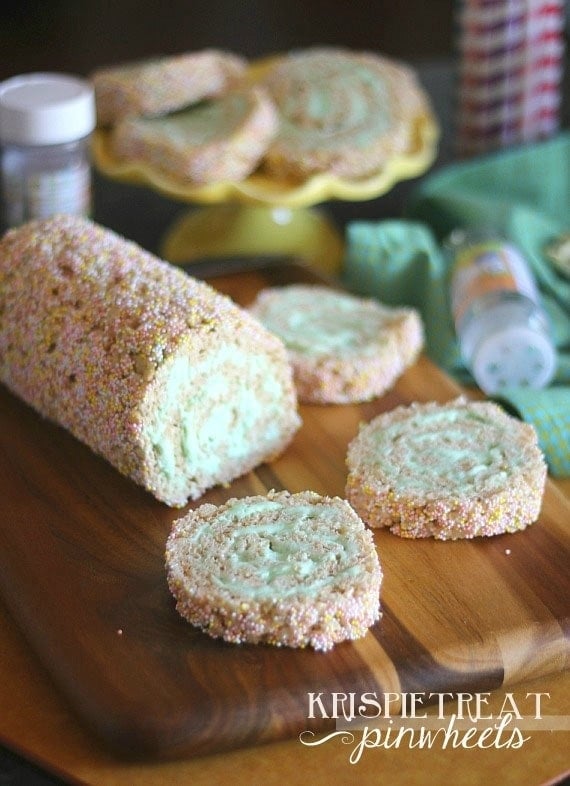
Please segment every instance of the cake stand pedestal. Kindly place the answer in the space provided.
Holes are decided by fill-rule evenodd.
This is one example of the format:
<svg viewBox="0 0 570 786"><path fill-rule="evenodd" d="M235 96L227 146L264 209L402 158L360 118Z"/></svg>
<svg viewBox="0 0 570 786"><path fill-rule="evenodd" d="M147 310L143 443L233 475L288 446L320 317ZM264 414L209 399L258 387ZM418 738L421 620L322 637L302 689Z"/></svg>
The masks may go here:
<svg viewBox="0 0 570 786"><path fill-rule="evenodd" d="M323 211L317 209L246 205L227 203L193 210L174 223L165 236L161 248L162 257L171 262L182 266L197 260L215 257L291 256L325 273L335 275L341 267L344 245L342 236Z"/></svg>

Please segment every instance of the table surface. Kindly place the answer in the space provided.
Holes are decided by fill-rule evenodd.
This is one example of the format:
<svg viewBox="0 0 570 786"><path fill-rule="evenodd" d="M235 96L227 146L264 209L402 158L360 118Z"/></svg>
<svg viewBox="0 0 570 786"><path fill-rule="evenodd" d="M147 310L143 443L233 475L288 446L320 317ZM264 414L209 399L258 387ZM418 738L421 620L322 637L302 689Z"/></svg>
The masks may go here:
<svg viewBox="0 0 570 786"><path fill-rule="evenodd" d="M533 786L561 778L568 769L568 731L529 731L530 739L520 748L410 750L407 746L389 749L375 748L364 750L360 759L354 762L354 747L339 738L312 748L295 740L181 762L144 764L116 760L80 724L39 663L5 608L0 604L0 740L7 747L0 752L0 783L45 786L62 782L112 786L176 783L210 784L225 781L230 774L235 784L353 783L355 774L361 783L422 784L475 784L497 781L497 771L503 784L526 784ZM133 239L152 251L158 251L163 233L184 207L148 190L111 182L95 174L95 220ZM570 682L567 672L493 692L487 709L498 713L511 691L517 699L529 693L544 693L548 716L567 717L570 713ZM334 203L324 206L341 230L348 220L400 215L414 183L402 183L382 198L368 203ZM448 62L421 64L420 74L439 118L449 116L454 74ZM438 166L452 158L450 125L443 125ZM570 498L570 480L556 483Z"/></svg>

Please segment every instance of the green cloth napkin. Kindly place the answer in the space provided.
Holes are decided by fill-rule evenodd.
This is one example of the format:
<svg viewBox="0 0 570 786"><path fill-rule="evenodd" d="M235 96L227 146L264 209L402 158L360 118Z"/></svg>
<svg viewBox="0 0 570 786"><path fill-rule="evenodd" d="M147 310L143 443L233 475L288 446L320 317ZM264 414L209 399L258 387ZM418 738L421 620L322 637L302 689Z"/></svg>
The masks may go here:
<svg viewBox="0 0 570 786"><path fill-rule="evenodd" d="M420 223L403 220L387 220L378 222L350 222L346 228L345 256L342 272L343 283L348 289L357 294L375 297L389 305L413 305L422 314L426 335L426 351L433 361L464 382L468 380L459 352L449 306L449 265L429 227Z"/></svg>
<svg viewBox="0 0 570 786"><path fill-rule="evenodd" d="M514 389L505 391L499 396L494 396L495 400L511 413L523 420L534 425L537 432L540 446L547 459L550 473L556 477L565 477L570 475L570 387L554 386L544 390Z"/></svg>
<svg viewBox="0 0 570 786"><path fill-rule="evenodd" d="M544 247L558 236L570 232L570 134L562 134L552 140L474 159L449 166L424 179L412 197L405 218L375 222L353 221L346 226L345 255L342 276L345 285L356 294L374 296L383 302L394 305L407 304L416 307L422 315L426 332L426 351L432 360L462 383L474 383L460 356L449 307L450 262L439 244L455 227L493 227L520 248L535 275L544 307L550 319L552 334L558 353L558 366L552 385L538 396L536 391L509 391L508 400L517 413L536 427L552 473L570 476L570 283L544 255Z"/></svg>

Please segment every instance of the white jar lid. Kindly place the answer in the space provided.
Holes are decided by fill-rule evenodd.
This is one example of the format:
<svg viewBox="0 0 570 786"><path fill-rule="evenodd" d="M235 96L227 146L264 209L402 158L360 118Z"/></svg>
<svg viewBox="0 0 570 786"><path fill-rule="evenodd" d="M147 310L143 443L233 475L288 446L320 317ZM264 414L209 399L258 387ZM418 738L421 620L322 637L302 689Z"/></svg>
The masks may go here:
<svg viewBox="0 0 570 786"><path fill-rule="evenodd" d="M512 326L491 335L476 347L472 360L472 373L479 387L489 395L499 393L508 388L521 387L536 389L546 387L553 378L557 363L556 352L550 340L544 335L526 327Z"/></svg>
<svg viewBox="0 0 570 786"><path fill-rule="evenodd" d="M93 131L96 120L94 90L87 81L75 77L53 73L33 73L8 79L0 83L0 142L21 145L42 145L61 144L81 139Z"/></svg>

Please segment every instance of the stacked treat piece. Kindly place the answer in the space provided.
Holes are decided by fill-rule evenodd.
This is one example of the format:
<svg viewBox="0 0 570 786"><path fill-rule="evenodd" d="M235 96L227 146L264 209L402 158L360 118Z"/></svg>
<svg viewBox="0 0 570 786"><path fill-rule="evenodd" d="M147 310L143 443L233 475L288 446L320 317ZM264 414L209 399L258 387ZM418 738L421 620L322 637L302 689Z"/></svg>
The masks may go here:
<svg viewBox="0 0 570 786"><path fill-rule="evenodd" d="M313 48L274 58L255 76L244 59L226 51L208 50L96 70L92 76L96 99L99 125L109 129L111 152L118 160L148 166L180 183L197 184L242 180L259 168L275 179L299 181L323 172L349 179L366 177L377 173L392 157L409 152L416 143L417 123L429 113L428 101L413 72L407 66L374 53L357 53L338 48Z"/></svg>

